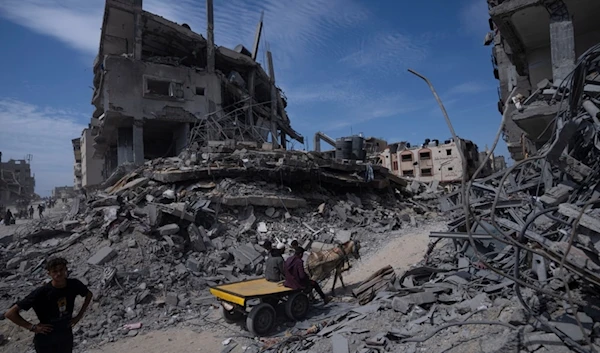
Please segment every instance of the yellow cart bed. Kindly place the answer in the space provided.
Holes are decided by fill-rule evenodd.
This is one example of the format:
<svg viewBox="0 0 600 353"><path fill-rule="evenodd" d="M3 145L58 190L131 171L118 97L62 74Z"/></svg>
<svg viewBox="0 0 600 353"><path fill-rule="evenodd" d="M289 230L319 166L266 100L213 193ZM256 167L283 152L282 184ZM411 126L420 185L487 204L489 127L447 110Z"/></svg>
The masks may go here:
<svg viewBox="0 0 600 353"><path fill-rule="evenodd" d="M246 326L249 331L259 336L267 335L273 328L276 320L276 307L280 304L284 304L286 315L293 320L299 320L305 317L309 309L310 302L303 290L296 290L283 286L282 282L270 282L264 278L260 278L215 286L210 288L210 293L219 299L222 305L222 311L225 321L231 323L240 321L246 318Z"/></svg>

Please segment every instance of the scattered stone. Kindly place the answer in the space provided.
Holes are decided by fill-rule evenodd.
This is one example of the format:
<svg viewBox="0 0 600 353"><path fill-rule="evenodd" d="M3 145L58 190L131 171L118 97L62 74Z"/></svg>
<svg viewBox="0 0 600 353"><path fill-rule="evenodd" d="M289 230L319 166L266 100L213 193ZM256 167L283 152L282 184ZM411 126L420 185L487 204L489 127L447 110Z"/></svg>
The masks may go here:
<svg viewBox="0 0 600 353"><path fill-rule="evenodd" d="M163 236L173 235L178 233L180 229L180 227L176 224L168 224L161 227L157 230L160 235Z"/></svg>
<svg viewBox="0 0 600 353"><path fill-rule="evenodd" d="M98 251L97 251L95 255L88 259L87 263L93 265L102 265L114 258L117 254L116 251L112 248L107 246L107 247L102 248Z"/></svg>

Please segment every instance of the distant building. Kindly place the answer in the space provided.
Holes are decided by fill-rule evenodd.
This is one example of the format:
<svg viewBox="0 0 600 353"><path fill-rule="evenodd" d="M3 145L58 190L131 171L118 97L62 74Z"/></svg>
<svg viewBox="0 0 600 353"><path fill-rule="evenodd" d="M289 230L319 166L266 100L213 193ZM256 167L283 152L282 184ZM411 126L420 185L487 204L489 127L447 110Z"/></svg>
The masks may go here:
<svg viewBox="0 0 600 353"><path fill-rule="evenodd" d="M488 151L486 146L486 151L480 152L479 155L479 162L485 164L485 165L478 177L483 177L497 172L506 168L506 164L504 156L496 156L492 153L489 158L486 159Z"/></svg>
<svg viewBox="0 0 600 353"><path fill-rule="evenodd" d="M2 162L2 154L0 151L0 203L5 204L13 203L21 199L29 200L34 197L35 187L35 175L32 175L30 163L32 156L28 155L26 159L15 160L11 159L6 162Z"/></svg>
<svg viewBox="0 0 600 353"><path fill-rule="evenodd" d="M460 139L459 141L447 140L442 143L437 140L426 139L423 145L413 146L409 143L405 142L391 143L380 155L380 163L396 175L425 182L430 182L436 180L442 183L449 183L461 181L463 173L462 162L459 149L462 149L467 160L467 173L471 176L479 165L479 156L477 145L468 140Z"/></svg>
<svg viewBox="0 0 600 353"><path fill-rule="evenodd" d="M72 198L76 196L77 194L73 186L63 186L61 187L55 187L52 191L52 197L55 198Z"/></svg>

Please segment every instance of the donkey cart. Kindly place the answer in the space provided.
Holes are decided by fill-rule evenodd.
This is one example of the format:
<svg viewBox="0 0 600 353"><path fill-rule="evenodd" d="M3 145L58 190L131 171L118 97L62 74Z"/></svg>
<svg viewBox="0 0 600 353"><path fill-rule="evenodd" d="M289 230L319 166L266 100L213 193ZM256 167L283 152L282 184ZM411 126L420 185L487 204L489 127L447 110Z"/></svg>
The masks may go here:
<svg viewBox="0 0 600 353"><path fill-rule="evenodd" d="M282 283L270 282L263 278L259 278L215 286L210 288L210 293L221 301L223 319L227 322L234 323L246 319L246 328L255 335L262 336L269 334L276 322L276 308L280 305L284 305L286 316L290 319L296 321L303 319L308 313L310 306L310 300L303 290L296 290L285 287Z"/></svg>

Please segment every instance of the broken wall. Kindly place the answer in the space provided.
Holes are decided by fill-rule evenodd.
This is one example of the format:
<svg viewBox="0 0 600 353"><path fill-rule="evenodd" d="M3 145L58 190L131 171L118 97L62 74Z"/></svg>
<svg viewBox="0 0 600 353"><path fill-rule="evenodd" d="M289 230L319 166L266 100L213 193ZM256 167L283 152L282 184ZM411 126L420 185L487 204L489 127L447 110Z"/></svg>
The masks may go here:
<svg viewBox="0 0 600 353"><path fill-rule="evenodd" d="M188 115L165 114L161 112L166 106L180 108L198 117L202 117L208 114L209 101L214 102L218 110L221 103L221 84L217 75L213 75L185 67L179 67L136 61L123 57L109 56L104 61L104 65L107 71L104 78L104 111L118 111L121 115L150 119L160 118L164 120L187 122L195 122L195 117Z"/></svg>

